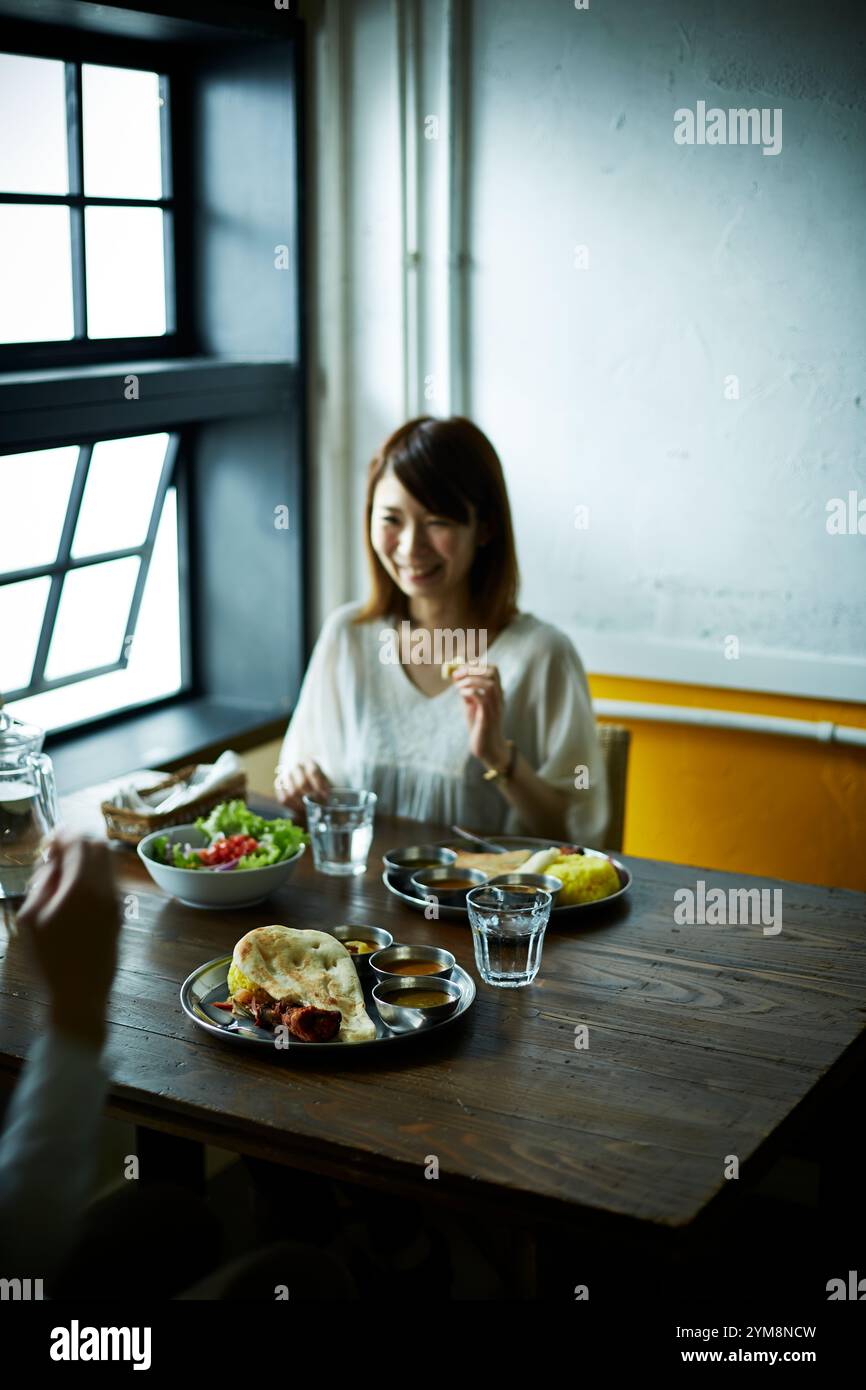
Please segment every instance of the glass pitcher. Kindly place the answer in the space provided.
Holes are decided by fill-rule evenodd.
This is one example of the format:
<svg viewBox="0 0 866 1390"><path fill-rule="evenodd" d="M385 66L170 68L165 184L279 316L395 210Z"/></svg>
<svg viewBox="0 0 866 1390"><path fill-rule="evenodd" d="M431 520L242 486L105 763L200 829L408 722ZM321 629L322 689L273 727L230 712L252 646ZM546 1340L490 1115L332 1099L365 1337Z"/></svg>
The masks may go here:
<svg viewBox="0 0 866 1390"><path fill-rule="evenodd" d="M41 729L21 723L0 707L0 899L24 897L35 868L44 857L43 844L46 835L56 825L58 817L54 774L51 759L41 751L44 735Z"/></svg>

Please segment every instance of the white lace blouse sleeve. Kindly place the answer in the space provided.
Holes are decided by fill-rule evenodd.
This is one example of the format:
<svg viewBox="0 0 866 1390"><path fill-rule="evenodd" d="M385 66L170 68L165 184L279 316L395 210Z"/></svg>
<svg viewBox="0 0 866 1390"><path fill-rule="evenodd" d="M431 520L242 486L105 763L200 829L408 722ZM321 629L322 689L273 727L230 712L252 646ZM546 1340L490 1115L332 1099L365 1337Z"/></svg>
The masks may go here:
<svg viewBox="0 0 866 1390"><path fill-rule="evenodd" d="M40 1036L31 1049L12 1097L0 1145L0 1260L4 1276L52 1278L74 1241L94 1177L100 1119L109 1081L98 1051L51 1029Z"/></svg>
<svg viewBox="0 0 866 1390"><path fill-rule="evenodd" d="M548 640L533 665L536 677L527 714L536 720L536 745L540 754L537 774L568 795L566 822L569 842L598 848L605 832L609 813L605 765L599 742L588 684L582 663L572 643L564 634L556 632L554 640Z"/></svg>
<svg viewBox="0 0 866 1390"><path fill-rule="evenodd" d="M353 677L352 664L349 656L346 630L349 620L345 606L331 614L323 625L313 651L302 685L298 700L281 747L278 768L288 770L305 761L316 761L330 781L339 780L345 759L345 701L352 696L349 687Z"/></svg>

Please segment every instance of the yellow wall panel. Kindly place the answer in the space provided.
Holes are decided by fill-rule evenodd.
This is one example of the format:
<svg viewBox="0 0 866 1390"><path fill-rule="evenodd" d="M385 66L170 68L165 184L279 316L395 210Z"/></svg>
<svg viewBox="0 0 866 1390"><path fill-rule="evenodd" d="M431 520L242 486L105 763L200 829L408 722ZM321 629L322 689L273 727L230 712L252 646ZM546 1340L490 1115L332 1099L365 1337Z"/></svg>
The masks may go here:
<svg viewBox="0 0 866 1390"><path fill-rule="evenodd" d="M866 890L866 749L774 735L617 719L632 730L625 829L625 852L684 863ZM799 719L824 720L866 728L865 705L591 675L592 697L740 711Z"/></svg>

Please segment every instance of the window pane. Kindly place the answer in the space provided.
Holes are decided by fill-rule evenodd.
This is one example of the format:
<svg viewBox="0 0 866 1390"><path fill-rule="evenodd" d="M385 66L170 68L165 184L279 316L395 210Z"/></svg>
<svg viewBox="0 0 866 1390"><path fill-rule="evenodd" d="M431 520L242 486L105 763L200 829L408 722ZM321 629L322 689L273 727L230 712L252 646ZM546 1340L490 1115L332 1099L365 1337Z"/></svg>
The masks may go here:
<svg viewBox="0 0 866 1390"><path fill-rule="evenodd" d="M126 668L13 702L9 706L10 712L20 719L50 730L91 719L126 706L170 695L181 689L181 661L176 499L174 489L168 490L138 620L135 636L129 648L129 660ZM159 753L147 754L159 763Z"/></svg>
<svg viewBox="0 0 866 1390"><path fill-rule="evenodd" d="M82 68L84 191L86 196L158 199L162 196L159 78L156 73L130 69L84 64Z"/></svg>
<svg viewBox="0 0 866 1390"><path fill-rule="evenodd" d="M2 636L0 643L0 693L26 687L30 681L47 598L51 582L48 576L0 586L0 632Z"/></svg>
<svg viewBox="0 0 866 1390"><path fill-rule="evenodd" d="M167 491L134 637L128 648L128 673L141 690L152 692L152 698L180 689L181 681L180 606L176 490L170 487Z"/></svg>
<svg viewBox="0 0 866 1390"><path fill-rule="evenodd" d="M32 451L0 457L0 573L52 563L56 557L79 450L77 445L53 449Z"/></svg>
<svg viewBox="0 0 866 1390"><path fill-rule="evenodd" d="M146 536L169 436L163 433L96 443L94 448L71 553L75 558L142 545Z"/></svg>
<svg viewBox="0 0 866 1390"><path fill-rule="evenodd" d="M132 596L140 564L138 558L130 557L72 571L65 576L52 640L46 665L46 678L51 680L117 661L122 653Z"/></svg>
<svg viewBox="0 0 866 1390"><path fill-rule="evenodd" d="M66 207L0 204L0 343L69 340L73 335L73 317L69 213Z"/></svg>
<svg viewBox="0 0 866 1390"><path fill-rule="evenodd" d="M95 338L160 335L166 332L163 242L163 214L161 209L88 207L85 212L86 268L89 336Z"/></svg>
<svg viewBox="0 0 866 1390"><path fill-rule="evenodd" d="M51 194L68 193L68 159L67 150L64 64L59 61L0 53L0 189L4 192Z"/></svg>

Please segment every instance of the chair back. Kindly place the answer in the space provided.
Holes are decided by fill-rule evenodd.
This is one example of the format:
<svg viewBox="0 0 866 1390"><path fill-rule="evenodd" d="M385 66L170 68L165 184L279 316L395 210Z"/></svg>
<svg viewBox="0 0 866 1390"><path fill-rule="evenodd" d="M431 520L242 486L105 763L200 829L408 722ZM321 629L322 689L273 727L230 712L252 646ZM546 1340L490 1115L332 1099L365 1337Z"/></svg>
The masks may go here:
<svg viewBox="0 0 866 1390"><path fill-rule="evenodd" d="M604 844L605 849L621 851L623 847L624 825L627 788L627 780L631 733L628 728L617 724L601 723L596 726L606 767L609 804L609 819Z"/></svg>

